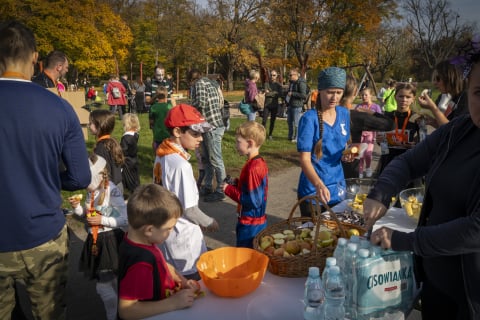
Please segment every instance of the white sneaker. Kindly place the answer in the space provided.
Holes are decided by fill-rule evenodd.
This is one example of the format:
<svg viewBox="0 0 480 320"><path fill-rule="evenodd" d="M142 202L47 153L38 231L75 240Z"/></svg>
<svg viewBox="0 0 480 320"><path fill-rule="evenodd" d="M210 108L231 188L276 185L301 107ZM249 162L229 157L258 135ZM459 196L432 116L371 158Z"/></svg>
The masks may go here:
<svg viewBox="0 0 480 320"><path fill-rule="evenodd" d="M359 178L363 178L364 177L363 173L359 173Z"/></svg>
<svg viewBox="0 0 480 320"><path fill-rule="evenodd" d="M365 173L366 177L370 178L370 176L371 178L373 173L371 168L367 168L365 171Z"/></svg>

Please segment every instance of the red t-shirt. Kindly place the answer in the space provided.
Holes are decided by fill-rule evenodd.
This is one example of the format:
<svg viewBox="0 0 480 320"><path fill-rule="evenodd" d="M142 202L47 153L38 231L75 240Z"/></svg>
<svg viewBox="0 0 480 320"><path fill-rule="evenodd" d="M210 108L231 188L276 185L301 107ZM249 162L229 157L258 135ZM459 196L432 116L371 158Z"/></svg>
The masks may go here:
<svg viewBox="0 0 480 320"><path fill-rule="evenodd" d="M127 300L149 300L153 299L154 278L153 275L154 268L149 262L138 262L129 267L123 279L120 280L119 287L119 298ZM156 245L144 245L133 242L126 237L123 240L128 243L128 245L150 251L155 256L160 280L160 291L161 299L167 298L167 291L173 292L176 284L168 268L164 257L161 251Z"/></svg>

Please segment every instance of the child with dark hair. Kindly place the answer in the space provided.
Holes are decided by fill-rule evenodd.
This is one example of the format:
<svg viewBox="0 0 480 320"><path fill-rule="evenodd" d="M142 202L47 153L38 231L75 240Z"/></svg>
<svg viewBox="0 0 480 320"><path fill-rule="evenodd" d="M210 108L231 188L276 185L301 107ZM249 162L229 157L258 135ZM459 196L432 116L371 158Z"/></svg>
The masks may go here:
<svg viewBox="0 0 480 320"><path fill-rule="evenodd" d="M139 138L140 122L137 114L132 113L128 113L123 116L122 122L123 124L124 133L121 139L120 143L124 156L124 164L122 168L122 183L127 190L131 193L140 185L139 168L138 158L137 154L138 150L138 142Z"/></svg>
<svg viewBox="0 0 480 320"><path fill-rule="evenodd" d="M117 140L111 136L115 125L115 114L105 109L98 109L92 111L90 114L89 130L96 136L96 143L93 150L96 154L104 158L107 162L107 166L110 180L115 183L123 194L122 174L121 169L124 162L124 157L122 149Z"/></svg>
<svg viewBox="0 0 480 320"><path fill-rule="evenodd" d="M170 235L160 247L167 261L186 277L192 279L199 279L196 264L201 254L207 250L202 230L215 231L219 228L217 221L203 212L198 206L199 194L192 167L189 160L191 156L188 151L198 148L203 139L202 134L212 130L212 127L198 111L191 105L181 104L174 107L169 111L165 120L165 124L170 133L170 137L164 140L157 149L154 167L154 181L177 195L184 210Z"/></svg>
<svg viewBox="0 0 480 320"><path fill-rule="evenodd" d="M127 319L143 319L154 315L192 306L196 294L201 288L195 280L188 280L171 265L167 263L158 245L162 244L169 236L182 214L182 206L175 194L158 185L152 184L146 184L138 187L129 199L127 207L128 215L129 230L120 246L119 279L119 306L118 310L120 318Z"/></svg>
<svg viewBox="0 0 480 320"><path fill-rule="evenodd" d="M117 299L118 246L124 235L122 228L127 226L127 219L126 206L121 192L114 183L108 179L107 164L105 159L95 154L91 154L89 160L92 179L90 184L87 188L87 194L84 208L80 204L80 197L72 195L69 199L75 214L86 218L88 230L88 235L85 241L80 261L80 270L90 279L96 279L96 290L103 301L108 320L117 320Z"/></svg>
<svg viewBox="0 0 480 320"><path fill-rule="evenodd" d="M153 134L153 140L152 145L154 152L161 143L165 139L169 137L169 133L164 123L164 121L169 110L173 108L176 104L174 98L168 99L168 89L162 86L157 89L155 96L153 98L154 104L150 107L149 114L149 120L150 128Z"/></svg>

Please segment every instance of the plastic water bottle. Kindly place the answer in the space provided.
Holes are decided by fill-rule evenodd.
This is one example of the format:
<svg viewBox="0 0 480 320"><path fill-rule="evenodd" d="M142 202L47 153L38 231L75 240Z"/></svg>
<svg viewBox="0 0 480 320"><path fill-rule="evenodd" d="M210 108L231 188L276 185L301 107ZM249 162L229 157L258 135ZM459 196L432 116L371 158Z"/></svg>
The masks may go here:
<svg viewBox="0 0 480 320"><path fill-rule="evenodd" d="M339 238L335 249L333 255L336 259L336 265L340 267L341 272L343 272L344 266L344 262L346 250L348 242L349 241L345 238Z"/></svg>
<svg viewBox="0 0 480 320"><path fill-rule="evenodd" d="M369 250L371 246L370 241L364 238L361 238L360 241L359 245L359 249L367 249Z"/></svg>
<svg viewBox="0 0 480 320"><path fill-rule="evenodd" d="M422 116L419 120L419 140L422 141L426 138L427 134L427 129L425 116Z"/></svg>
<svg viewBox="0 0 480 320"><path fill-rule="evenodd" d="M357 293L358 295L357 277L356 277L358 273L356 267L362 265L362 261L364 261L369 258L370 253L368 249L362 249L364 248L357 250L357 255L355 261L354 279L353 283L352 298L353 296L352 305L352 309L358 310L357 309ZM356 315L356 319L369 319L369 317L362 317L361 315L357 314Z"/></svg>
<svg viewBox="0 0 480 320"><path fill-rule="evenodd" d="M325 288L327 275L328 271L329 268L336 265L336 258L334 257L327 257L324 270L323 270L321 278L323 287Z"/></svg>
<svg viewBox="0 0 480 320"><path fill-rule="evenodd" d="M355 311L353 308L353 296L354 276L353 277L354 271L354 264L357 253L357 249L358 247L357 243L348 243L345 258L344 278L346 291L345 292L346 297L345 298L345 311L349 319L355 319Z"/></svg>
<svg viewBox="0 0 480 320"><path fill-rule="evenodd" d="M356 243L358 245L360 242L360 237L356 235L352 235L349 240L349 243Z"/></svg>
<svg viewBox="0 0 480 320"><path fill-rule="evenodd" d="M347 245L348 241L346 238L339 238L337 244L337 246L334 251L333 255L336 259L336 265L339 266L341 273L345 272L344 271L344 259Z"/></svg>
<svg viewBox="0 0 480 320"><path fill-rule="evenodd" d="M344 306L345 298L345 287L338 266L333 266L328 270L325 294L326 301L325 304L325 320L345 320L345 310Z"/></svg>
<svg viewBox="0 0 480 320"><path fill-rule="evenodd" d="M382 254L384 249L379 246L374 246L372 245L370 249L370 257L380 257Z"/></svg>
<svg viewBox="0 0 480 320"><path fill-rule="evenodd" d="M388 145L387 138L384 134L383 136L383 140L380 143L380 154L385 155L390 153L390 150L388 150Z"/></svg>
<svg viewBox="0 0 480 320"><path fill-rule="evenodd" d="M309 267L309 272L308 277L305 284L304 303L305 304L304 311L304 320L323 320L323 307L325 296L325 294L320 277L320 272L318 267Z"/></svg>

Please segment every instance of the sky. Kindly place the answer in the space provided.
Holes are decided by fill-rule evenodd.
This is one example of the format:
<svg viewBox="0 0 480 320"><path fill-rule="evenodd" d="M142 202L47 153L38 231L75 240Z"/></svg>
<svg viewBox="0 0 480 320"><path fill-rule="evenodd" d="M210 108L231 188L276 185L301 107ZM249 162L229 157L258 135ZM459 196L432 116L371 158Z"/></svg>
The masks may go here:
<svg viewBox="0 0 480 320"><path fill-rule="evenodd" d="M460 19L464 22L477 22L477 30L480 30L480 0L449 0L450 5L451 9L458 12L460 16ZM207 0L196 0L198 4L203 6L207 6Z"/></svg>
<svg viewBox="0 0 480 320"><path fill-rule="evenodd" d="M480 0L452 0L450 3L452 10L456 11L460 14L460 19L465 22L477 22L477 31L480 27Z"/></svg>

